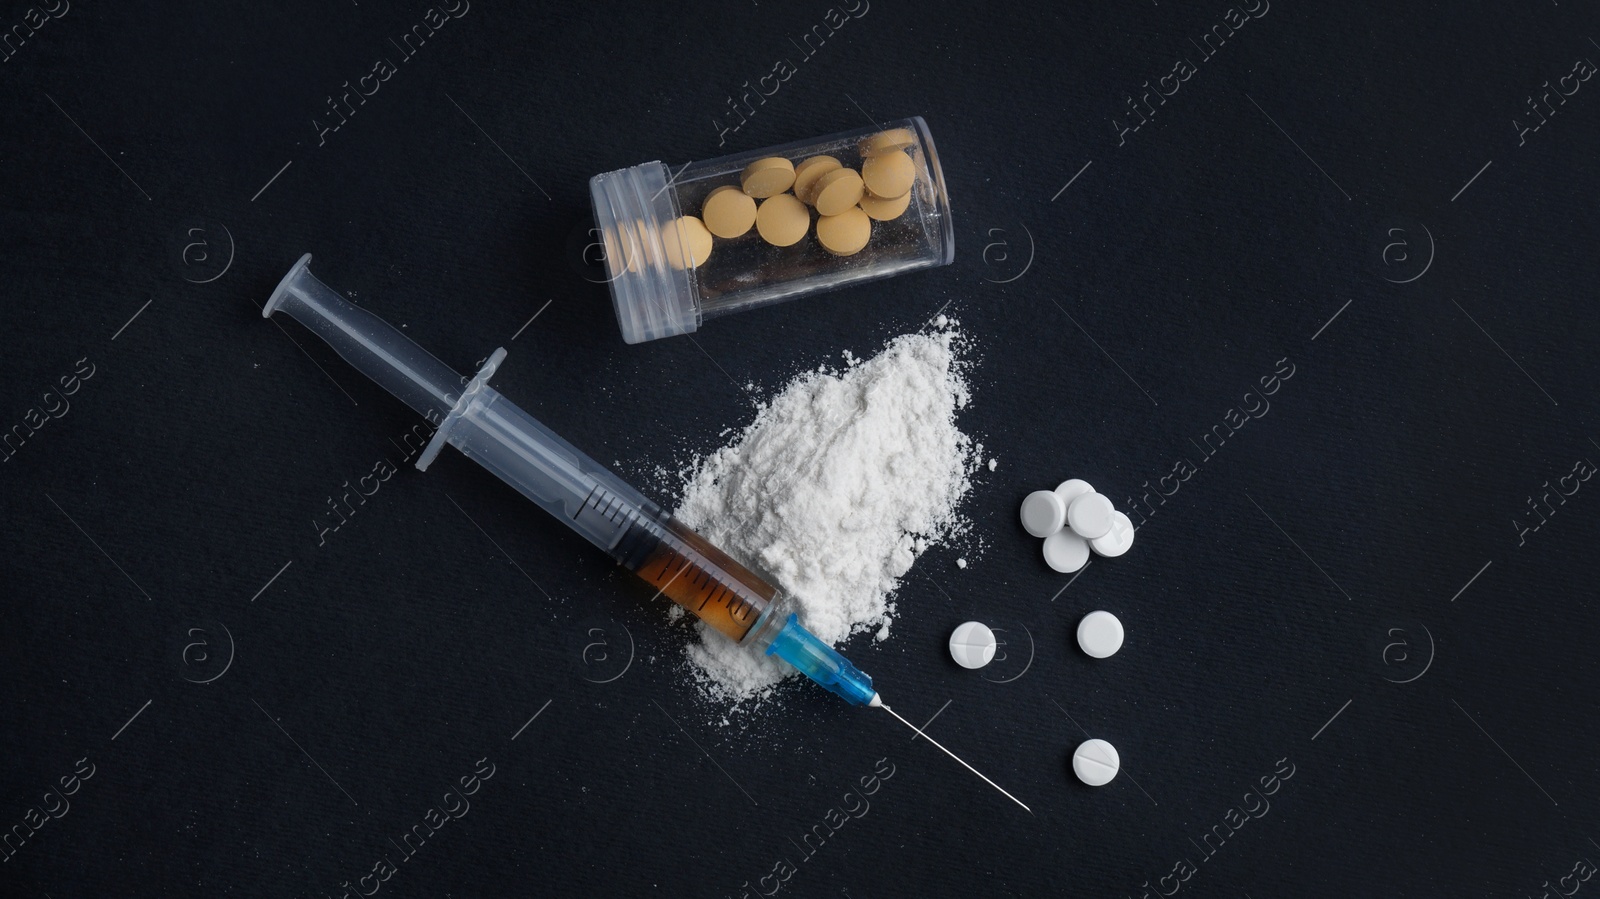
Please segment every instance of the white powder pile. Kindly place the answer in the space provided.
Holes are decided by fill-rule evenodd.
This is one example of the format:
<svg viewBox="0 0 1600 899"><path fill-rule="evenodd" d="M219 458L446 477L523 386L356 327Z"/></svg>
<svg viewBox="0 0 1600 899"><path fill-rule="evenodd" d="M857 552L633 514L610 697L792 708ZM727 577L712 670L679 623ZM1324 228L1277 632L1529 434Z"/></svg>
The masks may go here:
<svg viewBox="0 0 1600 899"><path fill-rule="evenodd" d="M821 369L800 375L758 411L756 419L727 446L696 461L686 473L687 486L676 517L783 589L802 624L823 640L836 646L853 634L874 630L877 640L886 640L895 609L891 596L917 556L935 543L966 530L956 506L970 488L969 474L980 465L982 449L960 431L954 418L970 397L958 353L965 339L948 328L894 338L877 357L862 361L845 352L846 367L837 373ZM736 702L761 698L794 670L699 625L699 640L689 647L689 657L713 697Z"/></svg>

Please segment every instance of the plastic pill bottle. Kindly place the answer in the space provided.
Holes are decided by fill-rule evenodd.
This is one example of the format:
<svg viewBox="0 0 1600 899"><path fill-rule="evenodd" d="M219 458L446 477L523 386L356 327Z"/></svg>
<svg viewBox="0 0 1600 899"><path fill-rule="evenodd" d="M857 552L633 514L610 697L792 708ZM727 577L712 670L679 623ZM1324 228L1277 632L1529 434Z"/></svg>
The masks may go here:
<svg viewBox="0 0 1600 899"><path fill-rule="evenodd" d="M593 210L604 247L608 283L623 338L630 344L696 331L704 319L952 262L955 247L949 200L932 137L921 116L877 126L698 162L668 166L658 160L595 176L589 181Z"/></svg>

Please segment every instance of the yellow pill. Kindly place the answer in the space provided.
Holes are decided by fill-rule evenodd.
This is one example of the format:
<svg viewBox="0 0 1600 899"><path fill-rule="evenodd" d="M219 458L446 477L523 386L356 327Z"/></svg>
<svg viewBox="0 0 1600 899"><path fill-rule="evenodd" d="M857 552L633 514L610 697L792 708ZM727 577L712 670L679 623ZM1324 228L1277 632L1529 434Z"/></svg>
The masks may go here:
<svg viewBox="0 0 1600 899"><path fill-rule="evenodd" d="M859 207L871 218L878 221L890 221L897 218L905 212L909 205L912 193L908 191L899 197L885 199L868 194L863 196L859 203Z"/></svg>
<svg viewBox="0 0 1600 899"><path fill-rule="evenodd" d="M905 128L896 128L876 134L864 140L860 147L861 154L865 157L885 155L902 151L916 144L916 138L910 130Z"/></svg>
<svg viewBox="0 0 1600 899"><path fill-rule="evenodd" d="M713 235L723 238L736 238L746 233L754 225L757 213L755 200L732 185L725 185L714 190L708 195L702 207L702 216L705 226Z"/></svg>
<svg viewBox="0 0 1600 899"><path fill-rule="evenodd" d="M827 251L838 256L851 256L865 247L871 236L871 220L865 212L856 207L850 207L841 214L820 217L817 223L816 230L818 240Z"/></svg>
<svg viewBox="0 0 1600 899"><path fill-rule="evenodd" d="M791 194L778 194L762 201L758 209L756 225L759 235L770 244L782 247L791 246L804 238L810 225L810 213L806 206Z"/></svg>
<svg viewBox="0 0 1600 899"><path fill-rule="evenodd" d="M806 159L795 167L795 181L793 186L796 197L809 204L815 201L810 192L821 177L831 171L841 168L842 164L836 157L820 155Z"/></svg>
<svg viewBox="0 0 1600 899"><path fill-rule="evenodd" d="M787 191L795 180L795 168L788 159L780 157L768 157L751 162L744 170L741 177L743 193L755 198L768 198Z"/></svg>
<svg viewBox="0 0 1600 899"><path fill-rule="evenodd" d="M692 216L682 216L666 225L662 230L661 235L668 264L675 270L701 266L710 255L713 243L712 236L700 219Z"/></svg>
<svg viewBox="0 0 1600 899"><path fill-rule="evenodd" d="M867 189L875 196L881 198L897 198L909 192L915 179L915 167L910 157L901 151L889 154L869 157L864 160L861 169L861 177Z"/></svg>
<svg viewBox="0 0 1600 899"><path fill-rule="evenodd" d="M864 185L860 176L855 170L842 168L823 175L816 183L813 189L813 204L821 215L838 215L858 203L864 192Z"/></svg>

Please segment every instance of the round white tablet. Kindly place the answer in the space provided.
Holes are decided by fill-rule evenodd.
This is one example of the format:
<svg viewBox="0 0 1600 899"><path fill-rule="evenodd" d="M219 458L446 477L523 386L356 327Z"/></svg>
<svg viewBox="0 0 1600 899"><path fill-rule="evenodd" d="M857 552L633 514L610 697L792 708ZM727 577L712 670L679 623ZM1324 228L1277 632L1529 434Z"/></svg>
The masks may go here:
<svg viewBox="0 0 1600 899"><path fill-rule="evenodd" d="M981 622L969 621L958 626L952 634L949 641L949 650L955 662L965 668L970 669L982 668L993 659L997 648L997 641L991 629Z"/></svg>
<svg viewBox="0 0 1600 899"><path fill-rule="evenodd" d="M1043 542L1043 554L1046 562L1054 570L1061 573L1072 573L1081 569L1088 562L1090 555L1089 543L1070 530L1062 529L1048 536Z"/></svg>
<svg viewBox="0 0 1600 899"><path fill-rule="evenodd" d="M1073 500L1067 509L1067 522L1074 532L1086 539L1093 539L1103 536L1111 530L1112 514L1115 510L1110 500L1101 494L1090 492L1079 496Z"/></svg>
<svg viewBox="0 0 1600 899"><path fill-rule="evenodd" d="M1044 538L1061 530L1065 519L1067 507L1054 492L1041 490L1030 493L1024 500L1021 507L1021 520L1025 529L1033 536Z"/></svg>
<svg viewBox="0 0 1600 899"><path fill-rule="evenodd" d="M1053 491L1066 505L1070 506L1071 502L1079 496L1094 492L1092 486L1087 482L1080 479L1069 479L1058 485Z"/></svg>
<svg viewBox="0 0 1600 899"><path fill-rule="evenodd" d="M1085 616L1079 623L1076 636L1080 648L1089 656L1099 659L1106 658L1116 653L1122 646L1125 634L1124 629L1119 619L1108 611L1094 611Z"/></svg>
<svg viewBox="0 0 1600 899"><path fill-rule="evenodd" d="M1108 557L1114 557L1122 555L1130 548L1134 538L1134 529L1129 518L1121 511L1112 511L1111 516L1111 528L1107 533L1090 541L1090 546L1097 554Z"/></svg>
<svg viewBox="0 0 1600 899"><path fill-rule="evenodd" d="M1120 766L1120 759L1114 747L1106 741L1098 739L1090 739L1079 745L1074 754L1072 763L1074 772L1083 783L1092 786L1102 786L1109 783L1118 773Z"/></svg>

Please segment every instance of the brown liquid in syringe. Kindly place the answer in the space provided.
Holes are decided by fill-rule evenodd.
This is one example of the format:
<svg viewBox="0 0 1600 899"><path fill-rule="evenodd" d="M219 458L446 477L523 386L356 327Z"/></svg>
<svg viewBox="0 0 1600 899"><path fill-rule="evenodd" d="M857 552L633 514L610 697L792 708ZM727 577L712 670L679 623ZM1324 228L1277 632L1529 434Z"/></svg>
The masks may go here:
<svg viewBox="0 0 1600 899"><path fill-rule="evenodd" d="M662 593L735 641L742 640L776 596L776 589L691 530L673 520L667 522L665 535L634 572Z"/></svg>

